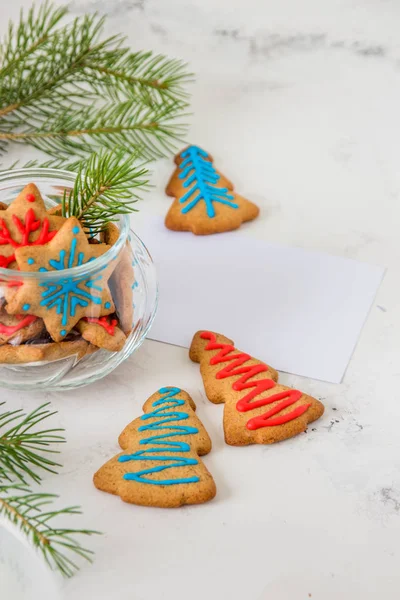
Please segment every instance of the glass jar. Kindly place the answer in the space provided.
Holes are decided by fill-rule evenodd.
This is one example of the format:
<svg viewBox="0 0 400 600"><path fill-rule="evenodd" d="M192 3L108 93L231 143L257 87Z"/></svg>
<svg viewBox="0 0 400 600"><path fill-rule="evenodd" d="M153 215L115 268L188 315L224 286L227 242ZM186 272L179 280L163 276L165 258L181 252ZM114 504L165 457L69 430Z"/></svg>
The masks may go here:
<svg viewBox="0 0 400 600"><path fill-rule="evenodd" d="M44 298L67 282L74 284L84 282L87 288L94 286L102 274L107 282L115 308L100 328L101 333L114 323L124 341L120 350L112 351L96 345L81 329L61 330L66 339L54 341L44 327L32 331L30 336L19 336L18 332L5 342L0 334L0 387L19 389L61 390L84 386L106 376L140 346L153 322L157 306L157 283L154 265L151 256L142 242L129 228L129 218L124 215L111 227L115 237L111 243L107 239L107 232L101 241L114 244L105 253L83 264L76 260L73 267L60 270L23 271L0 267L0 324L3 316L2 332L9 331L4 323L8 322L7 309L15 293L23 286L35 294L42 289ZM68 192L73 187L76 175L67 171L51 169L25 169L0 172L0 202L9 205L29 183L34 183L38 188L48 211L60 204L65 190ZM30 305L26 303L15 318L26 324ZM60 311L61 302L59 294L58 299L48 304L54 312ZM91 323L100 315L87 313L83 321ZM99 242L94 238L90 242L94 244ZM104 306L109 307L112 303L106 302Z"/></svg>

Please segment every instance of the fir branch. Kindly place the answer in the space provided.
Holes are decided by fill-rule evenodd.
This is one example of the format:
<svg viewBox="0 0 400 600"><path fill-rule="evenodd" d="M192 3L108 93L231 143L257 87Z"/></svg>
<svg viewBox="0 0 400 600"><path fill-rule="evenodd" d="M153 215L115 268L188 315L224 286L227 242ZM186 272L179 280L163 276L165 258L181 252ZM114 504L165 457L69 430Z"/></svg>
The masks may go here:
<svg viewBox="0 0 400 600"><path fill-rule="evenodd" d="M98 41L99 36L105 19L92 15L76 19L69 25L59 30L52 36L48 38L48 42L44 47L45 53L36 50L28 63L23 62L20 67L13 70L5 76L0 72L0 84L1 96L0 119L11 114L11 121L14 126L22 125L28 121L33 125L50 116L54 111L55 106L62 108L68 108L80 99L90 99L90 90L82 88L81 84L89 82L82 69L82 64L85 59L95 60L98 52L103 51L116 41L117 37L109 38L103 42Z"/></svg>
<svg viewBox="0 0 400 600"><path fill-rule="evenodd" d="M139 104L132 99L117 104L113 102L99 108L91 106L77 111L65 109L60 115L51 115L39 128L25 127L21 132L0 132L0 141L28 142L38 149L58 158L62 155L67 157L74 153L83 157L99 147L110 149L117 147L135 153L140 148L144 158L150 159L165 156L176 146L175 142L181 140L186 127L177 120L182 116L182 103L172 102L150 107Z"/></svg>
<svg viewBox="0 0 400 600"><path fill-rule="evenodd" d="M28 12L26 19L23 10L21 10L19 23L15 26L10 20L8 28L8 32L3 42L0 46L0 79L12 71L18 68L20 63L24 61L33 53L47 42L55 27L68 12L66 7L53 7L50 2L46 0L37 11L34 5Z"/></svg>
<svg viewBox="0 0 400 600"><path fill-rule="evenodd" d="M0 78L0 153L6 152L9 142L27 143L54 156L70 157L73 153L84 157L100 147L122 147L128 152L142 148L147 159L167 155L175 146L175 141L181 141L187 128L181 119L188 106L185 85L192 79L183 62L146 52L132 52L123 46L123 38L118 35L101 40L104 19L95 14L76 18L65 26L61 21L67 12L66 8L56 8L47 0L38 10L32 8L26 16L22 12L18 26L10 25L9 31L1 47Z"/></svg>
<svg viewBox="0 0 400 600"><path fill-rule="evenodd" d="M58 496L45 493L35 493L26 486L26 479L30 478L37 484L41 479L34 468L55 472L54 467L61 466L40 453L57 452L49 448L52 444L66 441L59 435L60 429L37 429L37 425L56 413L48 411L49 402L25 415L21 410L7 411L0 414L0 515L18 528L42 555L50 567L57 570L69 578L79 568L72 558L73 554L90 561L92 552L82 546L76 538L82 535L90 535L98 532L80 529L72 529L53 525L54 521L58 522L63 516L82 514L78 507L69 507L61 509L49 509Z"/></svg>
<svg viewBox="0 0 400 600"><path fill-rule="evenodd" d="M179 100L185 104L189 95L183 86L193 80L193 75L187 72L187 66L183 61L172 59L146 51L132 53L126 47L111 52L99 53L97 61L84 60L84 65L87 70L91 70L99 75L98 81L92 83L101 87L105 86L111 97L118 99L120 95L136 99L140 97L144 103L150 105Z"/></svg>
<svg viewBox="0 0 400 600"><path fill-rule="evenodd" d="M93 234L104 229L109 221L116 220L120 214L127 214L135 210L132 205L139 200L140 196L135 192L136 188L146 189L148 185L148 171L143 165L137 164L138 155L132 155L126 159L124 150L103 151L98 154L94 154L86 161L79 165L74 187L68 195L64 194L62 205L62 216L76 216L89 231Z"/></svg>
<svg viewBox="0 0 400 600"><path fill-rule="evenodd" d="M49 566L59 571L64 577L71 577L79 567L70 556L75 555L91 562L93 552L83 547L76 538L82 535L91 535L100 533L92 530L65 528L53 525L54 520L58 521L60 517L81 514L80 508L74 506L61 509L48 509L59 496L43 493L33 493L28 489L20 485L0 486L0 515L7 519L19 529L42 555Z"/></svg>
<svg viewBox="0 0 400 600"><path fill-rule="evenodd" d="M22 164L20 160L16 160L9 166L5 169L0 169L0 172L7 170L16 169L29 169L33 168L48 169L52 169L63 170L73 172L77 172L81 166L85 159L79 158L75 160L69 160L65 158L53 158L46 160L32 159Z"/></svg>
<svg viewBox="0 0 400 600"><path fill-rule="evenodd" d="M7 411L0 414L0 480L5 479L10 481L14 478L25 484L27 476L36 482L41 480L40 475L32 469L36 467L49 472L56 473L55 467L59 467L60 465L41 453L58 453L58 451L50 449L51 444L65 442L64 437L59 434L63 429L46 429L38 430L36 426L56 413L48 410L49 402L26 414L21 410Z"/></svg>

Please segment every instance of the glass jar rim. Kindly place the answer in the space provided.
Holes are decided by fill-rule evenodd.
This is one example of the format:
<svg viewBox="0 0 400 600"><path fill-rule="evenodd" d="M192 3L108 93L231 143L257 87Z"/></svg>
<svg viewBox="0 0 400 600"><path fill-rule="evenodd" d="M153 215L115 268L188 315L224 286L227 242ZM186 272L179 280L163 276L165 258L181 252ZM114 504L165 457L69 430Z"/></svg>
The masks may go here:
<svg viewBox="0 0 400 600"><path fill-rule="evenodd" d="M43 272L17 271L17 270L0 267L0 278L4 280L11 281L26 279L39 279L43 281L55 278L55 273L58 277L78 277L100 270L112 261L116 259L128 239L130 225L128 215L120 214L119 219L120 228L118 240L101 256L82 265L62 270ZM47 168L27 168L25 169L16 169L4 171L0 171L0 189L5 187L4 183L20 182L22 184L25 179L27 184L31 182L34 177L44 180L47 178L58 178L66 180L73 185L76 178L77 174L71 171L59 169Z"/></svg>

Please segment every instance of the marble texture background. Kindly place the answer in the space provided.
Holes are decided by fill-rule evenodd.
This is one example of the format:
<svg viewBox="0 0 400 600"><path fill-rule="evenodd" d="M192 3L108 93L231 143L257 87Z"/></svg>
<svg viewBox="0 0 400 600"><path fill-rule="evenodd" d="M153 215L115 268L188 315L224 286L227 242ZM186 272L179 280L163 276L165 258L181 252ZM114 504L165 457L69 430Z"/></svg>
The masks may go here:
<svg viewBox="0 0 400 600"><path fill-rule="evenodd" d="M400 50L399 33L400 5L396 0L166 0L72 0L72 15L97 10L108 14L108 33L125 32L133 49L150 49L186 59L196 76L193 93L190 140L210 149L222 171L233 178L239 191L260 204L263 216L244 230L246 234L384 265L389 268L342 385L329 385L284 374L283 381L307 390L326 402L326 414L307 434L273 447L230 448L222 442L221 409L206 402L197 366L188 362L186 350L148 341L134 356L104 381L77 392L44 394L60 412L54 420L67 429L68 443L61 454L64 467L59 477L45 476L44 487L61 495L64 503L81 503L85 513L80 522L106 533L92 542L97 555L93 567L87 566L71 581L58 583L60 599L106 598L165 599L333 600L376 599L396 600L399 596L400 485L399 384L400 292L399 274L400 174ZM145 398L161 385L179 385L192 393L215 447L205 461L218 483L218 497L209 505L167 512L129 506L92 488L91 475L115 451L118 432L138 413ZM164 214L169 203L162 191L172 167L167 159L155 164L155 189L142 208L141 219L150 214ZM31 408L44 398L38 393L0 392L11 407ZM28 0L1 0L1 30Z"/></svg>

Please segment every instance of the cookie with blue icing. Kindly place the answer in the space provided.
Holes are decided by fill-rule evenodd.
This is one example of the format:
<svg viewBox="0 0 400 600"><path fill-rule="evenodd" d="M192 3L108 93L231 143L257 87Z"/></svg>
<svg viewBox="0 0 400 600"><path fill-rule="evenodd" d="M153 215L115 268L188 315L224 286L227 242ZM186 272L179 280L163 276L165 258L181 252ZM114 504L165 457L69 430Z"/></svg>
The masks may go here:
<svg viewBox="0 0 400 600"><path fill-rule="evenodd" d="M78 220L72 217L67 220L53 239L43 246L28 246L15 249L15 255L19 270L27 272L38 272L46 274L42 279L25 277L24 282L5 308L9 314L32 315L42 318L48 332L55 342L62 341L79 320L85 317L97 318L114 312L115 308L108 285L108 280L115 266L114 262L99 265L82 272L72 272L71 269L90 263L105 253L111 247L105 244L90 245Z"/></svg>
<svg viewBox="0 0 400 600"><path fill-rule="evenodd" d="M255 219L259 213L259 208L253 203L236 193L231 182L214 167L212 157L204 150L191 144L175 157L176 168L166 188L166 194L175 198L168 212L165 221L166 228L177 231L191 231L195 234L200 235L219 233L236 229L244 222Z"/></svg>
<svg viewBox="0 0 400 600"><path fill-rule="evenodd" d="M198 504L212 499L216 493L215 481L199 457L209 453L211 449L211 440L202 423L195 413L195 405L189 394L179 388L165 387L160 389L147 400L143 407L144 414L130 423L120 435L119 442L124 451L110 460L94 474L94 484L98 489L120 496L123 501L139 505L171 508L189 504Z"/></svg>

